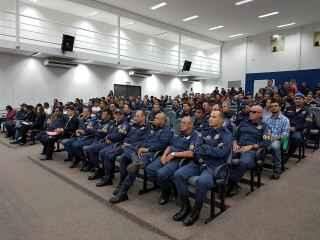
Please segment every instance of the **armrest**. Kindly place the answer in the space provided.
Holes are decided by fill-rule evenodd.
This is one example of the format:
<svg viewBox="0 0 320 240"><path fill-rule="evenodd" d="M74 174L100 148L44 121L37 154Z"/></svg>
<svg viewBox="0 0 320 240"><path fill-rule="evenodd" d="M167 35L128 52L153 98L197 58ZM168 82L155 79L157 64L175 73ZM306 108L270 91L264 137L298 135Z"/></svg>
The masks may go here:
<svg viewBox="0 0 320 240"><path fill-rule="evenodd" d="M257 165L262 165L265 159L266 153L266 148L262 147L258 148L260 149L257 149L256 153L256 157L255 160Z"/></svg>
<svg viewBox="0 0 320 240"><path fill-rule="evenodd" d="M213 176L214 180L215 183L216 181L216 184L227 184L230 174L230 170L228 164L226 163L221 165L216 168L215 168Z"/></svg>

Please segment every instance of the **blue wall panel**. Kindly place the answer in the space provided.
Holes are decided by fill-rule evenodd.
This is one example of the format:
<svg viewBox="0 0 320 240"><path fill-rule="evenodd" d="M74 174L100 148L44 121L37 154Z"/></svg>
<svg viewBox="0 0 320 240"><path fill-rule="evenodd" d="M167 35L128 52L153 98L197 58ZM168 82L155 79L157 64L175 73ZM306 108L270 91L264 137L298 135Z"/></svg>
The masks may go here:
<svg viewBox="0 0 320 240"><path fill-rule="evenodd" d="M288 81L292 79L295 79L299 85L304 81L306 81L309 88L313 89L313 88L317 87L320 82L320 69L314 69L310 70L288 71L278 72L256 73L247 74L246 77L246 84L245 88L246 94L253 94L254 88L254 81L272 79L274 79L277 86L280 84L283 84L283 82Z"/></svg>

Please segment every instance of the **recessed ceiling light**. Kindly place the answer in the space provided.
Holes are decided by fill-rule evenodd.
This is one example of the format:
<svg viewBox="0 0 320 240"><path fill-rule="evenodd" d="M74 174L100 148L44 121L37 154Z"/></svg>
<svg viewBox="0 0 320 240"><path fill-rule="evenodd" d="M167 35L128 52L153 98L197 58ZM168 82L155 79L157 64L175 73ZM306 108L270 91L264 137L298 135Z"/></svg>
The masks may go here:
<svg viewBox="0 0 320 240"><path fill-rule="evenodd" d="M208 30L210 31L217 30L225 27L221 25L218 26L209 28Z"/></svg>
<svg viewBox="0 0 320 240"><path fill-rule="evenodd" d="M242 1L236 2L235 5L238 6L251 2L255 1L253 0L244 0Z"/></svg>
<svg viewBox="0 0 320 240"><path fill-rule="evenodd" d="M199 18L199 16L197 15L193 15L195 16L192 16L182 19L183 22L185 22L193 20Z"/></svg>
<svg viewBox="0 0 320 240"><path fill-rule="evenodd" d="M273 12L265 14L258 16L258 18L264 18L275 15L278 15L279 13L280 12L277 11Z"/></svg>
<svg viewBox="0 0 320 240"><path fill-rule="evenodd" d="M285 24L277 26L277 28L282 28L292 26L296 24L295 22L291 22L293 23Z"/></svg>
<svg viewBox="0 0 320 240"><path fill-rule="evenodd" d="M151 7L150 8L151 10L155 10L165 6L168 4L166 2L162 2L158 4Z"/></svg>
<svg viewBox="0 0 320 240"><path fill-rule="evenodd" d="M34 53L30 56L34 56L33 57L41 55L41 53L40 52L36 52Z"/></svg>
<svg viewBox="0 0 320 240"><path fill-rule="evenodd" d="M243 33L239 33L239 34L230 35L229 38L233 38L243 36L244 34Z"/></svg>
<svg viewBox="0 0 320 240"><path fill-rule="evenodd" d="M99 11L94 11L87 16L89 17L93 17L99 14Z"/></svg>
<svg viewBox="0 0 320 240"><path fill-rule="evenodd" d="M30 0L31 2L36 3L38 1L36 0Z"/></svg>

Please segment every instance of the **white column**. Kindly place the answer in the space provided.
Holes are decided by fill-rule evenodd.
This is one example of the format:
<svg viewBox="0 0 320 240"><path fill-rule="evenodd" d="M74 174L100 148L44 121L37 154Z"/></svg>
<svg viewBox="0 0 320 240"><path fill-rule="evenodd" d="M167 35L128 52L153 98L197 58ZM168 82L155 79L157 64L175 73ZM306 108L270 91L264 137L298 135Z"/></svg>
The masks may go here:
<svg viewBox="0 0 320 240"><path fill-rule="evenodd" d="M16 49L20 49L20 0L16 0L15 2L16 6Z"/></svg>
<svg viewBox="0 0 320 240"><path fill-rule="evenodd" d="M118 15L117 18L117 25L118 29L117 27L118 35L117 41L118 55L118 64L120 64L120 53L121 55L120 46L120 15Z"/></svg>
<svg viewBox="0 0 320 240"><path fill-rule="evenodd" d="M181 37L182 39L181 33L179 33L178 42L178 72L180 72L181 68Z"/></svg>

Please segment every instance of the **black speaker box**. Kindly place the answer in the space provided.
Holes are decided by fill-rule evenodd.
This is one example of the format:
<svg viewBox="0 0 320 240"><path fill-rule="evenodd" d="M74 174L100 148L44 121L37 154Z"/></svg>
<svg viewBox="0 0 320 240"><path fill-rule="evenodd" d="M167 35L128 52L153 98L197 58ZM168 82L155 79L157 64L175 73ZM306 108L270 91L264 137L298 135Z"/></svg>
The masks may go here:
<svg viewBox="0 0 320 240"><path fill-rule="evenodd" d="M61 48L62 50L62 52L68 51L72 52L73 50L75 38L74 36L66 35L64 34L63 36Z"/></svg>
<svg viewBox="0 0 320 240"><path fill-rule="evenodd" d="M186 71L190 71L192 63L193 62L189 61L185 60L184 63L182 70L183 72Z"/></svg>

